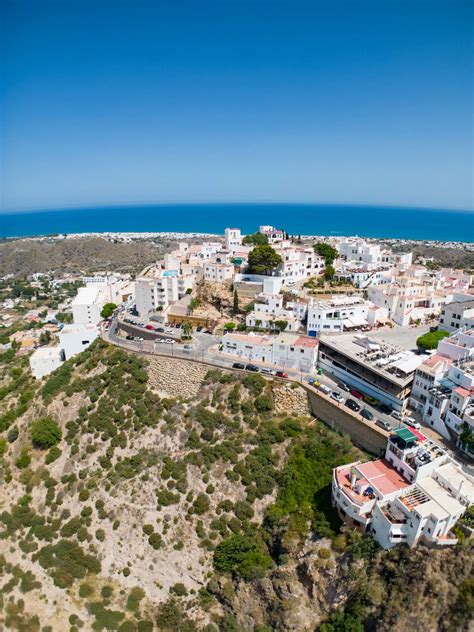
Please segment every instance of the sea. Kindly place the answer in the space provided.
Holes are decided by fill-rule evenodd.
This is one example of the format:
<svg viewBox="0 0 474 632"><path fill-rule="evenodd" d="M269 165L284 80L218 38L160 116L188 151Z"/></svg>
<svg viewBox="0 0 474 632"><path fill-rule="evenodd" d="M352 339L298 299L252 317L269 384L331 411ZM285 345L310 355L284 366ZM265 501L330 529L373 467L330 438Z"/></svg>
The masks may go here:
<svg viewBox="0 0 474 632"><path fill-rule="evenodd" d="M309 204L163 204L161 205L90 207L74 209L0 213L0 238L13 237L96 232L172 232L222 234L226 227L238 227L245 233L257 231L259 225L271 225L285 230L291 235L361 236L366 237L441 241L474 242L474 211L468 211L366 206Z"/></svg>

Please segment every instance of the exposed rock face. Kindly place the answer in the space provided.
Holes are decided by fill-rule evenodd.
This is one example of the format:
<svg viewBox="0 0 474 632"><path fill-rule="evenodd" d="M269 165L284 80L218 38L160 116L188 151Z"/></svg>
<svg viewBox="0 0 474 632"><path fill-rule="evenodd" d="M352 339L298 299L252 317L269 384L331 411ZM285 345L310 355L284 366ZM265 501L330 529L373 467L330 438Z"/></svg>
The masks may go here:
<svg viewBox="0 0 474 632"><path fill-rule="evenodd" d="M295 388L289 384L282 384L273 389L275 412L280 413L296 413L304 416L310 414L307 393L300 387Z"/></svg>
<svg viewBox="0 0 474 632"><path fill-rule="evenodd" d="M177 398L180 397L187 399L196 397L200 390L205 376L208 370L207 366L192 362L169 358L154 358L149 360L149 383L151 387L167 397Z"/></svg>

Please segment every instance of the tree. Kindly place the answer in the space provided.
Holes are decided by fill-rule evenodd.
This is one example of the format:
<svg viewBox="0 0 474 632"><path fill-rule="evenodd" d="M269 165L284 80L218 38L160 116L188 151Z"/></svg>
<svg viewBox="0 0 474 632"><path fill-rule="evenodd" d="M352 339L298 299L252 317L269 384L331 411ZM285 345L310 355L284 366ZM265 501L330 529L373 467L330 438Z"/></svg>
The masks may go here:
<svg viewBox="0 0 474 632"><path fill-rule="evenodd" d="M330 245L323 242L319 242L313 245L314 250L319 256L324 257L326 266L331 265L338 256L338 252L336 248L335 248Z"/></svg>
<svg viewBox="0 0 474 632"><path fill-rule="evenodd" d="M245 245L264 245L268 244L268 236L262 233L257 232L252 234L246 235L241 242Z"/></svg>
<svg viewBox="0 0 474 632"><path fill-rule="evenodd" d="M275 320L274 323L275 326L278 330L283 331L287 328L288 325L288 321L284 320Z"/></svg>
<svg viewBox="0 0 474 632"><path fill-rule="evenodd" d="M192 327L191 323L189 321L185 321L182 325L183 338L185 338L187 339L191 337Z"/></svg>
<svg viewBox="0 0 474 632"><path fill-rule="evenodd" d="M47 416L46 418L39 419L32 424L31 429L31 438L34 446L41 449L46 449L58 444L62 437L62 433L59 425Z"/></svg>
<svg viewBox="0 0 474 632"><path fill-rule="evenodd" d="M232 331L236 328L236 324L233 322L228 322L224 325L224 329L227 331Z"/></svg>
<svg viewBox="0 0 474 632"><path fill-rule="evenodd" d="M233 313L236 314L239 312L239 299L237 291L234 290L233 297Z"/></svg>
<svg viewBox="0 0 474 632"><path fill-rule="evenodd" d="M282 263L282 258L270 245L257 245L249 254L248 261L250 272L252 273L265 275L269 274Z"/></svg>
<svg viewBox="0 0 474 632"><path fill-rule="evenodd" d="M117 307L118 306L114 303L106 303L103 307L101 313L101 317L105 319L110 318L112 314Z"/></svg>
<svg viewBox="0 0 474 632"><path fill-rule="evenodd" d="M327 281L331 281L334 278L335 274L335 270L333 266L331 265L327 265L324 273L324 277Z"/></svg>
<svg viewBox="0 0 474 632"><path fill-rule="evenodd" d="M197 298L195 297L191 299L189 305L189 313L192 313L201 303L201 301Z"/></svg>
<svg viewBox="0 0 474 632"><path fill-rule="evenodd" d="M436 349L440 340L449 335L449 332L438 330L433 332L428 332L421 336L417 338L416 343L418 348L424 350L429 350Z"/></svg>
<svg viewBox="0 0 474 632"><path fill-rule="evenodd" d="M49 330L45 330L47 331L41 333L39 340L40 345L47 345L51 340L51 334Z"/></svg>

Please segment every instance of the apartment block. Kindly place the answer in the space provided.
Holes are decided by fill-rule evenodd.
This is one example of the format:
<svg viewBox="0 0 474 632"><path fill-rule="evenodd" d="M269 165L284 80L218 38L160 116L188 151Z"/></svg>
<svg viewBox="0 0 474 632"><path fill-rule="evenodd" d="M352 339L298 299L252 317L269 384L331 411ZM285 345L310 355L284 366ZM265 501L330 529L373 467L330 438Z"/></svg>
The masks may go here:
<svg viewBox="0 0 474 632"><path fill-rule="evenodd" d="M451 530L469 505L474 502L474 478L466 474L439 446L419 432L403 427L393 432L389 438L384 458L364 463L356 462L333 469L332 500L342 520L350 525L371 533L382 548L388 549L403 543L413 548L420 541L440 547L456 544L457 539Z"/></svg>

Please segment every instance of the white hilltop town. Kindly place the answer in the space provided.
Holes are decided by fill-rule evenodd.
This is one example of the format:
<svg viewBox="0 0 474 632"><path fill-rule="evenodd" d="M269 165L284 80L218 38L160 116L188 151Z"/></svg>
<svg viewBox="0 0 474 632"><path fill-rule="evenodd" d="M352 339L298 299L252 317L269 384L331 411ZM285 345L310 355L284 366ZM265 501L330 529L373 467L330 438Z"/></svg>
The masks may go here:
<svg viewBox="0 0 474 632"><path fill-rule="evenodd" d="M339 466L334 471L332 491L334 504L343 520L371 533L384 549L403 543L414 546L421 540L436 547L456 543L452 528L474 500L474 288L472 275L466 270L438 267L414 258L408 240L403 252L392 250L386 242L356 237L290 237L286 231L265 224L252 234L244 236L239 228L226 228L223 236L194 233L109 233L104 236L124 241L167 236L175 246L158 261L144 268L136 277L111 271L77 279L77 292L61 308L70 315L69 322L58 322L50 312L42 318L51 335L45 345L30 332L19 332L11 338L19 353L33 352L29 357L32 374L40 381L101 337L116 345L150 355L177 357L242 371L259 372L267 378L296 381L311 387L324 401L363 425L369 424L386 438L386 449L380 460ZM72 282L55 278L52 283Z"/></svg>

